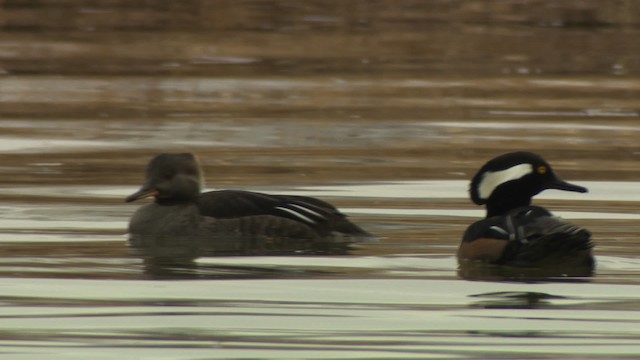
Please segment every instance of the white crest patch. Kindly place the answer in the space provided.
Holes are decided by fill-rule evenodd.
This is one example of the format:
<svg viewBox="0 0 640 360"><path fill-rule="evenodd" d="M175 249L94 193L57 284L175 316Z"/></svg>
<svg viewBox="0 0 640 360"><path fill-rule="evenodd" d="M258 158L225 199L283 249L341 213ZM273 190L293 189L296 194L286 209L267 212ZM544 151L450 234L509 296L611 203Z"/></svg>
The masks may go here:
<svg viewBox="0 0 640 360"><path fill-rule="evenodd" d="M494 190L500 185L513 180L519 179L533 172L533 165L526 163L522 164L516 165L507 169L494 172L488 172L484 173L481 181L478 187L478 193L480 198L485 200L489 198Z"/></svg>

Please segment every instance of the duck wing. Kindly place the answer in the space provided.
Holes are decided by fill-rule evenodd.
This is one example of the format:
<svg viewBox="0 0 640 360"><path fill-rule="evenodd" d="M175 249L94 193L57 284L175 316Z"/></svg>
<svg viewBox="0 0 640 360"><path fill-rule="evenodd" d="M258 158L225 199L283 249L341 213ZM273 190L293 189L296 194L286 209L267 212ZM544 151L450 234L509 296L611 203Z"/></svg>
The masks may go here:
<svg viewBox="0 0 640 360"><path fill-rule="evenodd" d="M361 237L372 237L368 233L348 220L346 216L331 204L312 197L291 195L275 195L239 190L221 190L202 193L198 199L198 206L202 215L219 219L230 219L249 216L269 215L294 221L312 228L322 236L337 233Z"/></svg>

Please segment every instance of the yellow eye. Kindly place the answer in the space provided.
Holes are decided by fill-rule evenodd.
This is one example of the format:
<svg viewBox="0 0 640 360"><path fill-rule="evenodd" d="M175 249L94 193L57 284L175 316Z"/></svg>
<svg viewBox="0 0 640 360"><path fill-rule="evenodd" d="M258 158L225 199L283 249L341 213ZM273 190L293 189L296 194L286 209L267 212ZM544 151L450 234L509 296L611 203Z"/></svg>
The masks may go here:
<svg viewBox="0 0 640 360"><path fill-rule="evenodd" d="M540 174L545 174L547 172L547 168L544 166L540 166L537 168L537 172Z"/></svg>

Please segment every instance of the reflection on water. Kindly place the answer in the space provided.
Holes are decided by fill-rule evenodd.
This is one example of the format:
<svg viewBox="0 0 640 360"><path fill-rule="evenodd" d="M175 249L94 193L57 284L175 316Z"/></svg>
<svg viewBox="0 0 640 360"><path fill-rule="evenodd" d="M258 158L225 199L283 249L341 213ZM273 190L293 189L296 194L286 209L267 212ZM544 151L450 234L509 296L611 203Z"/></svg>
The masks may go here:
<svg viewBox="0 0 640 360"><path fill-rule="evenodd" d="M640 207L638 79L640 3L632 0L610 2L533 0L477 1L258 1L90 2L49 0L36 2L7 0L0 3L0 302L0 345L3 358L113 359L119 358L582 358L586 357L635 358L640 354L640 254L638 247ZM137 206L124 204L124 197L136 189L149 156L169 151L198 153L211 188L233 188L315 196L332 202L379 239L352 245L348 252L246 256L197 253L175 256L189 248L152 244L130 249L125 226ZM593 277L506 276L486 267L469 274L487 281L462 281L454 254L466 226L484 215L467 197L468 180L480 165L498 154L516 150L539 151L562 177L590 189L587 195L547 191L534 201L594 233L597 268Z"/></svg>
<svg viewBox="0 0 640 360"><path fill-rule="evenodd" d="M469 284L461 281L415 280L274 280L206 281L111 281L108 287L102 281L78 280L45 281L34 279L28 285L19 280L3 279L0 286L9 289L2 296L8 306L2 307L3 326L10 329L2 343L6 350L50 357L68 354L75 358L87 353L99 359L108 346L110 356L121 355L152 358L160 350L165 357L205 357L209 358L254 357L299 358L372 357L399 358L458 358L475 357L490 358L502 355L518 358L535 356L542 357L624 356L633 354L637 348L638 303L629 300L640 296L634 286L578 284L510 284L482 283ZM49 301L53 295L64 302L64 306ZM41 332L28 332L36 326ZM172 351L180 347L181 355Z"/></svg>

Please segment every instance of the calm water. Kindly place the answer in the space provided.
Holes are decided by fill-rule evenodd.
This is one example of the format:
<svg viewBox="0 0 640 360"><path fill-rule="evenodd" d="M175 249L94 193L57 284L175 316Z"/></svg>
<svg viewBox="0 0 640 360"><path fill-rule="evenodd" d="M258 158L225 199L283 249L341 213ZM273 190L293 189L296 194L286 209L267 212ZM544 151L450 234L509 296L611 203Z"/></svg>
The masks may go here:
<svg viewBox="0 0 640 360"><path fill-rule="evenodd" d="M567 358L640 358L640 186L640 77L640 4L634 1L598 2L514 1L206 1L154 2L8 1L0 2L0 355L3 359L426 358ZM144 263L127 248L126 224L139 204L125 204L123 199L141 185L144 166L151 156L166 151L192 151L200 156L210 188L233 188L316 196L334 203L380 240L358 245L345 256L206 257L190 267L154 267ZM509 282L494 276L471 281L460 279L454 254L465 227L484 213L467 199L468 180L488 158L512 150L536 151L547 157L561 177L591 189L587 194L547 191L535 201L594 233L598 266L594 277L586 279L551 278Z"/></svg>

